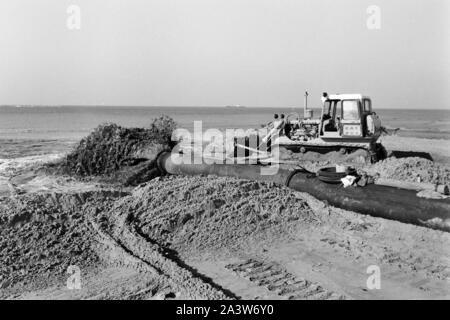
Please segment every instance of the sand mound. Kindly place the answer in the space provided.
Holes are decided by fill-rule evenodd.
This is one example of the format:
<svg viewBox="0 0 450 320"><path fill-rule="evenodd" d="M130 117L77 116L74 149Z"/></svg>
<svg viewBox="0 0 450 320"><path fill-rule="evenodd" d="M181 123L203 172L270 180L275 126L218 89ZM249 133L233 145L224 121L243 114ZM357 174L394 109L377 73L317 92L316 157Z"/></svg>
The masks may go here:
<svg viewBox="0 0 450 320"><path fill-rule="evenodd" d="M192 250L221 249L233 250L246 244L249 239L267 239L287 232L296 220L310 219L311 210L306 203L293 192L286 188L277 187L269 183L265 183L211 176L205 177L167 177L151 180L146 186L135 189L132 195L120 200L111 211L128 213L128 221L132 221L142 235L155 241L161 245L175 248L180 251Z"/></svg>
<svg viewBox="0 0 450 320"><path fill-rule="evenodd" d="M445 166L426 159L415 157L411 158L389 158L364 168L366 172L372 175L379 174L380 177L410 182L416 182L419 175L423 183L431 183L450 184L450 169Z"/></svg>
<svg viewBox="0 0 450 320"><path fill-rule="evenodd" d="M111 174L126 166L133 165L146 160L152 160L158 152L171 146L171 135L176 125L172 119L166 116L159 117L161 118L154 119L149 128L125 128L115 124L104 124L99 126L89 135L80 141L78 145L61 163L60 167L65 172L82 176Z"/></svg>
<svg viewBox="0 0 450 320"><path fill-rule="evenodd" d="M450 184L450 169L446 164L434 162L430 160L418 157L413 157L399 158L391 157L384 160L371 164L352 164L360 173L365 172L373 176L378 175L383 178L391 179L408 182L417 182L418 176L423 183L444 184ZM325 161L319 159L316 161L311 160L307 161L299 161L297 164L312 172L317 172L320 168L333 166L341 162L334 159ZM292 169L297 168L297 165L281 165L281 168L288 169ZM289 158L286 156L285 160L298 160L295 154ZM312 152L310 156L315 156Z"/></svg>
<svg viewBox="0 0 450 320"><path fill-rule="evenodd" d="M82 205L87 201L93 201L100 200L102 204L108 198L112 199L124 194L104 191L106 192L90 192L79 194L29 194L14 198L4 198L0 204L0 266L0 289L13 289L17 285L34 288L47 287L49 282L56 281L59 285L64 285L67 274L67 268L71 265L78 266L82 271L95 266L99 263L93 231L87 226L82 210Z"/></svg>

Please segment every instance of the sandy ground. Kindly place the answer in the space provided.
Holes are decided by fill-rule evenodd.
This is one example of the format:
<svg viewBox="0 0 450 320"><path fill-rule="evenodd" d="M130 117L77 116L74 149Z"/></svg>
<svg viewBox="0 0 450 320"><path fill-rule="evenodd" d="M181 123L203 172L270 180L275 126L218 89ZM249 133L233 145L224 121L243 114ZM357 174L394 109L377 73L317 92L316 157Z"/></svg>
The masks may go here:
<svg viewBox="0 0 450 320"><path fill-rule="evenodd" d="M0 190L0 248L0 299L216 299L221 298L272 299L450 299L450 237L448 233L354 213L332 207L306 194L265 183L218 177L161 177L132 189L78 180L65 176L48 176L28 170L37 162L57 160L58 155L42 157L2 160ZM408 158L378 164L378 170L405 180L419 172L430 180L437 174L447 177L449 171L446 165ZM420 141L434 159L446 159L449 155L448 142L434 144ZM66 284L70 278L69 266L77 266L81 272L81 289L74 289ZM373 267L380 269L381 289L371 289L366 285ZM408 152L407 141L393 141L382 142ZM9 179L22 172L21 178Z"/></svg>
<svg viewBox="0 0 450 320"><path fill-rule="evenodd" d="M438 139L428 139L407 137L391 136L382 136L379 140L388 151L418 152L420 149L420 154L424 153L428 153L432 157L433 161L441 163L445 163L450 164L450 140Z"/></svg>

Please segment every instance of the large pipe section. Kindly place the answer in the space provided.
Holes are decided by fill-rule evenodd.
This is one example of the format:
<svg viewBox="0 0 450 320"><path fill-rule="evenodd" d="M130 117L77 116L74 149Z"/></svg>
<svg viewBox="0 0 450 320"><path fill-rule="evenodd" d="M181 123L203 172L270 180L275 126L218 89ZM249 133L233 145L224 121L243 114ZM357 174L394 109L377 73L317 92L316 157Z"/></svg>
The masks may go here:
<svg viewBox="0 0 450 320"><path fill-rule="evenodd" d="M324 183L319 180L312 174L304 172L279 169L275 175L262 175L260 166L253 165L225 164L183 164L178 155L167 152L160 154L157 160L158 166L161 171L171 174L193 175L208 174L220 176L227 176L244 179L271 182L289 187L295 190L308 193L320 200L326 201L336 207L369 215L432 228L450 232L450 199L430 199L417 197L415 191L371 184L364 187L353 187L343 188L342 186Z"/></svg>

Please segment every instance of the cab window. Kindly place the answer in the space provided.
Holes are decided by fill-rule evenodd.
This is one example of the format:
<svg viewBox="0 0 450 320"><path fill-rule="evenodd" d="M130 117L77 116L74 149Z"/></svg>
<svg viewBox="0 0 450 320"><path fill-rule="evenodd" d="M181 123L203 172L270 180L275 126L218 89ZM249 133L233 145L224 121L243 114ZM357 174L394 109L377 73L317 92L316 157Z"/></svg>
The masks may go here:
<svg viewBox="0 0 450 320"><path fill-rule="evenodd" d="M364 108L364 112L371 112L371 100L367 99L365 99L363 100Z"/></svg>
<svg viewBox="0 0 450 320"><path fill-rule="evenodd" d="M331 107L331 101L329 100L325 102L324 105L324 114L328 114L329 116Z"/></svg>
<svg viewBox="0 0 450 320"><path fill-rule="evenodd" d="M340 101L337 101L335 104L335 108L334 112L335 111L334 117L337 121L338 117L340 120L342 117L342 105Z"/></svg>
<svg viewBox="0 0 450 320"><path fill-rule="evenodd" d="M348 120L357 120L359 119L358 102L357 100L344 100L342 103L343 115L343 119Z"/></svg>

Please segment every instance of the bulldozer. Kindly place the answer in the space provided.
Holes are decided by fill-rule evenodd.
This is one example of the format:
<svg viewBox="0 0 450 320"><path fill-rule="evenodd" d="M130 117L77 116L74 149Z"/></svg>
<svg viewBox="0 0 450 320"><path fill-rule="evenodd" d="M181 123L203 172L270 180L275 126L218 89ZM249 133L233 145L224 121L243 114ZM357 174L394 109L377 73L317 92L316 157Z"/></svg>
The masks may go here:
<svg viewBox="0 0 450 320"><path fill-rule="evenodd" d="M271 145L276 145L280 148L284 148L292 152L304 154L311 152L323 154L336 151L352 162L371 163L378 161L386 157L386 152L381 143L377 142L382 133L382 128L380 119L372 109L372 102L370 97L360 94L332 94L322 93L322 111L319 119L313 119L313 110L308 108L307 101L309 93L305 92L305 102L303 119L296 113L289 114L284 122L272 129L271 133L278 133L270 138Z"/></svg>

